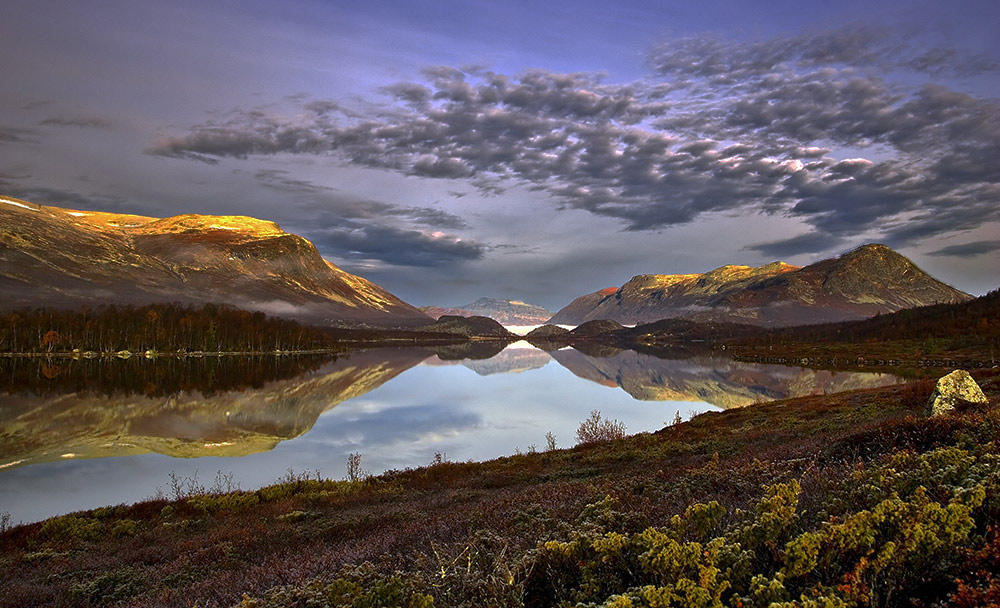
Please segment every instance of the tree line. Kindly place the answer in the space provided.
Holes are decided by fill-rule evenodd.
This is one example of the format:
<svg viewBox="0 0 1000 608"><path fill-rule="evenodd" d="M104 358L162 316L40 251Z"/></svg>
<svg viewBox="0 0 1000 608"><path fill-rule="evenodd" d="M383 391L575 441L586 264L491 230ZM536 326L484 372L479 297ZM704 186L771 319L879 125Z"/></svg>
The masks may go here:
<svg viewBox="0 0 1000 608"><path fill-rule="evenodd" d="M865 320L781 328L739 338L738 342L746 345L805 343L854 343L911 340L947 340L971 345L994 344L1000 342L1000 289L996 289L983 296L967 302L956 304L940 304L901 310L890 314L878 315Z"/></svg>
<svg viewBox="0 0 1000 608"><path fill-rule="evenodd" d="M0 352L23 353L83 351L114 352L125 350L138 353L148 351L261 352L279 350L303 350L329 348L334 345L334 338L323 329L305 326L291 320L269 317L261 312L252 312L218 304L184 305L174 303L139 306L121 306L111 305L73 310L57 310L42 308L14 311L0 315Z"/></svg>
<svg viewBox="0 0 1000 608"><path fill-rule="evenodd" d="M150 397L163 397L185 392L198 392L207 397L235 390L258 389L272 382L298 377L336 360L337 355L313 354L290 357L255 355L235 357L160 357L150 360L134 357L127 360L108 358L83 359L27 357L0 357L0 394L15 394L47 396L69 393L81 393L110 396L140 394Z"/></svg>

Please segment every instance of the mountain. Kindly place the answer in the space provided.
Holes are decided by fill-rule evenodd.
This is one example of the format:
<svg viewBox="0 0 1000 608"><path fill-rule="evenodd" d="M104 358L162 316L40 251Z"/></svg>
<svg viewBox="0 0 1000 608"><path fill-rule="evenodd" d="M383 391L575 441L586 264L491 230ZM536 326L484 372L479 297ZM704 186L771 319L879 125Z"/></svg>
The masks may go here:
<svg viewBox="0 0 1000 608"><path fill-rule="evenodd" d="M489 317L505 325L535 325L545 323L552 315L551 311L539 306L515 300L507 300L482 297L473 302L457 308L431 307L421 307L420 310L433 317L438 318L443 315L466 316L482 316Z"/></svg>
<svg viewBox="0 0 1000 608"><path fill-rule="evenodd" d="M413 326L427 324L428 317L377 285L345 271L322 258L313 244L300 236L286 232L273 222L240 216L182 215L163 219L134 215L72 210L40 205L0 196L0 292L4 293L2 309L43 306L62 308L102 304L148 304L156 302L222 303L314 324L361 323L388 326Z"/></svg>
<svg viewBox="0 0 1000 608"><path fill-rule="evenodd" d="M609 319L625 324L647 323L666 318L681 318L703 322L729 322L768 326L786 326L860 319L908 308L939 303L965 302L973 297L932 278L903 256L884 245L868 244L834 259L828 259L803 267L777 262L758 267L729 265L701 274L667 275L638 275L617 289L610 288L579 297L548 320L552 324L578 324L597 319Z"/></svg>
<svg viewBox="0 0 1000 608"><path fill-rule="evenodd" d="M567 325L578 325L588 320L593 320L591 313L603 302L617 293L619 288L609 287L587 294L578 297L554 314L546 323L552 325L560 324Z"/></svg>

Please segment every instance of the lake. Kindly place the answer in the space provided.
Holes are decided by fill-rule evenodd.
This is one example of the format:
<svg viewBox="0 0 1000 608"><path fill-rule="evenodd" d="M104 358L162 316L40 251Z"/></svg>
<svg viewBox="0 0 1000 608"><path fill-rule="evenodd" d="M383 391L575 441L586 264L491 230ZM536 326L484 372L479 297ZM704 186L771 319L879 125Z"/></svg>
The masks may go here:
<svg viewBox="0 0 1000 608"><path fill-rule="evenodd" d="M684 419L704 412L746 406L773 399L895 384L901 380L889 374L821 371L788 366L745 363L715 356L664 358L606 347L544 351L520 341L505 348L490 343L455 347L364 350L336 356L289 356L70 360L0 359L0 512L9 512L13 522L25 522L104 505L136 502L171 490L170 477L211 488L217 481L249 490L275 482L290 471L343 479L350 453L362 454L362 468L373 473L425 465L438 457L456 461L481 460L546 448L546 433L554 434L558 447L572 447L578 425L595 409L626 424L628 434L659 430L679 413Z"/></svg>

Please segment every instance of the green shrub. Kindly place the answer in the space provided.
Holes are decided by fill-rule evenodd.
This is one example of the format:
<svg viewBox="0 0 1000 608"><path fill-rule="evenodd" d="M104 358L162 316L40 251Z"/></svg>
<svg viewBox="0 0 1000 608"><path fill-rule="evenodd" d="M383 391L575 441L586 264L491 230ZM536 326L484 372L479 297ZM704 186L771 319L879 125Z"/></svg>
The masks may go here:
<svg viewBox="0 0 1000 608"><path fill-rule="evenodd" d="M141 530L139 522L131 519L122 519L114 522L110 527L110 532L113 536L118 537L132 536L138 533Z"/></svg>
<svg viewBox="0 0 1000 608"><path fill-rule="evenodd" d="M821 497L822 521L798 511L803 489L798 480L766 486L752 513L729 513L732 523L724 527L727 511L717 502L692 505L662 526L629 533L615 514L615 500L609 499L585 507L568 541L547 541L533 554L525 583L525 604L533 606L701 607L741 606L751 608L904 605L907 597L936 597L943 601L952 589L974 598L981 592L970 586L958 588L954 574L962 571L962 559L983 540L976 534L997 512L996 486L1000 477L1000 458L988 445L977 454L949 446L921 454L895 453L869 469L858 469Z"/></svg>
<svg viewBox="0 0 1000 608"><path fill-rule="evenodd" d="M144 589L146 581L140 572L132 568L124 568L103 574L87 582L74 585L71 589L71 594L74 599L87 601L96 605L105 605L138 595Z"/></svg>
<svg viewBox="0 0 1000 608"><path fill-rule="evenodd" d="M88 541L98 539L103 532L103 525L96 519L89 517L74 515L67 515L46 520L38 533L38 539L43 540L66 541Z"/></svg>
<svg viewBox="0 0 1000 608"><path fill-rule="evenodd" d="M366 576L360 577L351 576L338 578L327 584L317 580L302 586L285 586L269 590L262 599L254 599L246 595L234 608L287 608L305 606L312 608L433 608L433 597L415 591L413 583L400 576L370 579L371 573L366 571Z"/></svg>
<svg viewBox="0 0 1000 608"><path fill-rule="evenodd" d="M235 510L256 505L260 502L259 496L255 493L249 493L236 492L224 494L208 494L193 496L186 499L187 504L197 511L204 513L210 513Z"/></svg>

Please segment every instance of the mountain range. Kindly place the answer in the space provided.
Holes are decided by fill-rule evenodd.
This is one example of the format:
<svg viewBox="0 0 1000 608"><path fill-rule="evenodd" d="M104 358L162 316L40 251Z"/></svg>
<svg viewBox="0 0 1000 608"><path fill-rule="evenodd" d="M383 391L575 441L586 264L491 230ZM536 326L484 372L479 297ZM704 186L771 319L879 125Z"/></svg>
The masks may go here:
<svg viewBox="0 0 1000 608"><path fill-rule="evenodd" d="M111 303L143 305L157 302L222 303L314 324L364 324L411 327L430 323L429 317L372 282L348 273L323 258L309 240L284 231L274 222L239 216L183 215L166 218L67 209L39 205L8 197L0 197L0 291L5 295L0 306L5 309L44 306L63 308Z"/></svg>
<svg viewBox="0 0 1000 608"><path fill-rule="evenodd" d="M903 256L884 245L868 244L833 259L824 260L803 267L777 262L758 267L729 265L701 274L661 275L637 275L619 288L609 288L579 297L554 315L548 323L578 325L588 321L604 319L626 324L648 323L667 318L680 318L702 322L728 322L767 326L787 326L861 319L906 308L942 303L955 303L971 300L971 296L932 278Z"/></svg>
<svg viewBox="0 0 1000 608"><path fill-rule="evenodd" d="M552 312L542 307L520 301L482 297L473 302L456 308L439 307L435 306L421 307L420 310L436 319L444 315L465 316L483 316L492 318L505 325L536 325L545 323L552 316Z"/></svg>
<svg viewBox="0 0 1000 608"><path fill-rule="evenodd" d="M176 302L187 304L221 303L317 325L421 327L444 315L489 317L505 325L579 324L595 320L612 320L627 325L675 318L701 322L724 322L776 327L860 319L911 307L968 301L971 296L932 278L886 245L869 244L835 258L800 267L776 261L759 267L728 265L701 274L637 275L620 287L605 289L579 297L553 315L542 307L515 300L483 298L457 308L428 307L419 310L366 279L348 273L323 258L311 242L268 221L242 216L182 215L166 218L58 208L0 196L0 310L40 307L70 308L86 305Z"/></svg>

